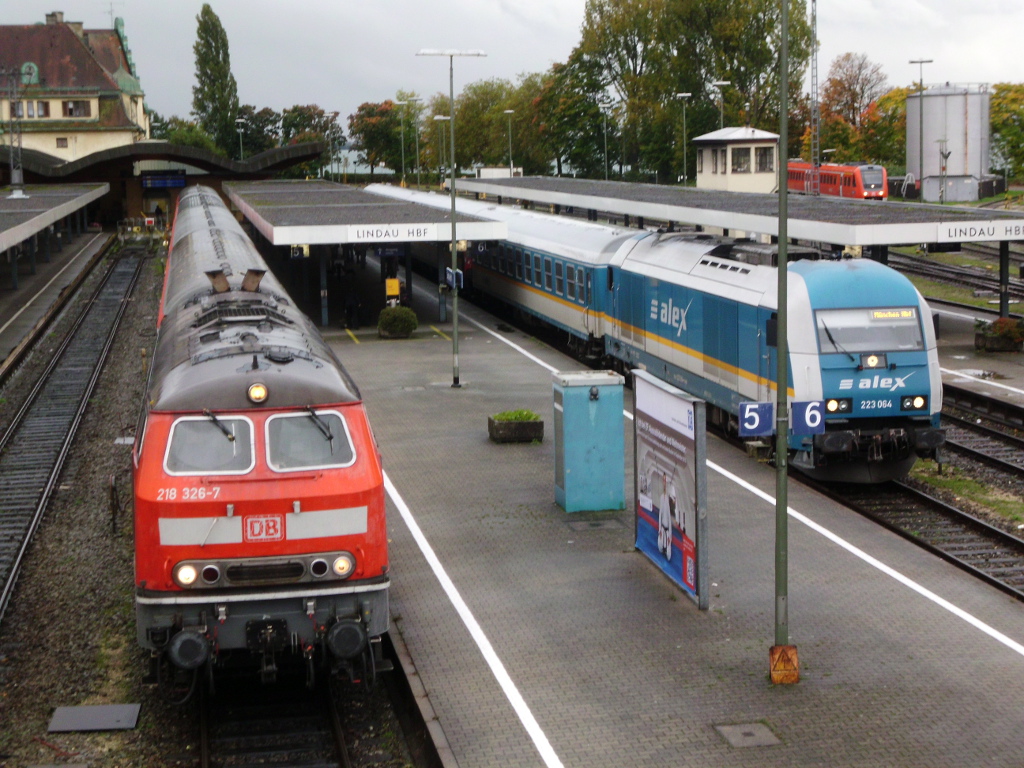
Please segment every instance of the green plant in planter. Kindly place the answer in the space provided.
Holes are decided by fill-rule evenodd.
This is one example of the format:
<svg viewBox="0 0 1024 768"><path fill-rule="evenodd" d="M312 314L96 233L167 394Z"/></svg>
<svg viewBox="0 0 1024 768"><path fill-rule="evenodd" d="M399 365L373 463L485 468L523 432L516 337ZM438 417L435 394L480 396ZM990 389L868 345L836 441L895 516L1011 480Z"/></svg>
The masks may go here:
<svg viewBox="0 0 1024 768"><path fill-rule="evenodd" d="M378 332L381 337L408 338L418 326L418 320L414 311L407 307L398 306L394 307L386 307L381 310L378 320Z"/></svg>
<svg viewBox="0 0 1024 768"><path fill-rule="evenodd" d="M492 418L496 421L511 421L518 422L539 421L541 417L533 411L526 409L520 409L501 412L493 415Z"/></svg>
<svg viewBox="0 0 1024 768"><path fill-rule="evenodd" d="M1019 320L1002 317L990 322L975 320L975 331L987 337L1003 338L1015 343L1024 342L1024 320Z"/></svg>
<svg viewBox="0 0 1024 768"><path fill-rule="evenodd" d="M503 411L488 418L488 434L491 440L498 443L521 442L531 442L538 443L543 440L543 431L544 423L539 415L532 411L525 409Z"/></svg>

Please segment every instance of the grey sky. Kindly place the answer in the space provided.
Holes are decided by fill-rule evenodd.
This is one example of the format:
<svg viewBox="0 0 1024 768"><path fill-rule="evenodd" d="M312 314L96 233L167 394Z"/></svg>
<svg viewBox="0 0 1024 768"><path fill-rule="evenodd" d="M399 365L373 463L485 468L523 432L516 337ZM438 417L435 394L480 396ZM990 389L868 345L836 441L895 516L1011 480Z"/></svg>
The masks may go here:
<svg viewBox="0 0 1024 768"><path fill-rule="evenodd" d="M327 111L339 111L341 125L347 128L347 118L362 102L392 99L399 88L425 96L448 91L448 59L414 56L422 48L483 49L488 57L455 59L455 91L479 79L500 78L515 81L520 74L547 70L553 62L564 61L578 41L586 0L291 0L212 0L211 4L228 33L232 64L241 102L279 110L297 104L317 103ZM925 82L987 83L1024 81L1024 59L1019 55L1020 32L1024 27L1024 2L1012 0L819 0L819 71L823 81L834 57L848 51L863 53L883 67L891 85L908 85L917 78L918 66L906 63L911 59L935 59L924 71ZM122 18L149 106L165 116L189 116L194 72L193 46L201 0L7 0L0 15L3 24L43 22L46 12L63 10L68 21L82 21L87 28L110 27L111 13Z"/></svg>

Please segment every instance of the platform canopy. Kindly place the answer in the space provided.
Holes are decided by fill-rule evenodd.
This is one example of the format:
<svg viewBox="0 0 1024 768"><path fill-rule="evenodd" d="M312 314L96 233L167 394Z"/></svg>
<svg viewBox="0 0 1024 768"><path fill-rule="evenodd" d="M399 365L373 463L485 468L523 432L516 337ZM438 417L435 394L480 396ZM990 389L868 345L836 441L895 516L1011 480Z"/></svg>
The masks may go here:
<svg viewBox="0 0 1024 768"><path fill-rule="evenodd" d="M101 197L109 191L109 185L105 183L91 184L37 185L26 185L21 197L11 197L11 187L0 188L0 253L21 243Z"/></svg>
<svg viewBox="0 0 1024 768"><path fill-rule="evenodd" d="M267 240L274 245L431 242L450 242L452 236L450 212L376 195L358 188L321 180L308 181L273 181L224 183L223 189L229 199ZM458 240L502 240L507 237L507 224L458 213L456 220Z"/></svg>
<svg viewBox="0 0 1024 768"><path fill-rule="evenodd" d="M769 235L778 235L778 195L739 193L659 185L546 177L517 178L459 180L460 191L567 207ZM1024 212L909 203L855 201L792 194L788 199L788 235L792 239L859 246L1024 240Z"/></svg>

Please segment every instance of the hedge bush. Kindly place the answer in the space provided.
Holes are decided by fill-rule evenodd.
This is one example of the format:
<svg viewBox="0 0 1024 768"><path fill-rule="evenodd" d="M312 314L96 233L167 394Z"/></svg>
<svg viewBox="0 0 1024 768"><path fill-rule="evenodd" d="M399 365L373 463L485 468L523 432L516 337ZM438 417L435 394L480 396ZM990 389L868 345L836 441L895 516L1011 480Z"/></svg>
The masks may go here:
<svg viewBox="0 0 1024 768"><path fill-rule="evenodd" d="M396 306L382 309L379 316L377 325L379 333L390 336L409 337L418 326L418 320L414 311L408 307Z"/></svg>

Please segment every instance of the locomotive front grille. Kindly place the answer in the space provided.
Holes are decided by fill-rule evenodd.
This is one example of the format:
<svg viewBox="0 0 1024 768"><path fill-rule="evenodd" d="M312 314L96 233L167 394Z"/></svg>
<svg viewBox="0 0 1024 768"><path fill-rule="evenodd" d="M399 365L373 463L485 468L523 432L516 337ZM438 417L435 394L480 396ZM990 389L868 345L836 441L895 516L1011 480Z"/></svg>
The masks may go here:
<svg viewBox="0 0 1024 768"><path fill-rule="evenodd" d="M232 565L227 568L226 575L228 581L234 585L298 582L305 573L305 566L300 562L275 562L271 563L253 564L254 563Z"/></svg>

